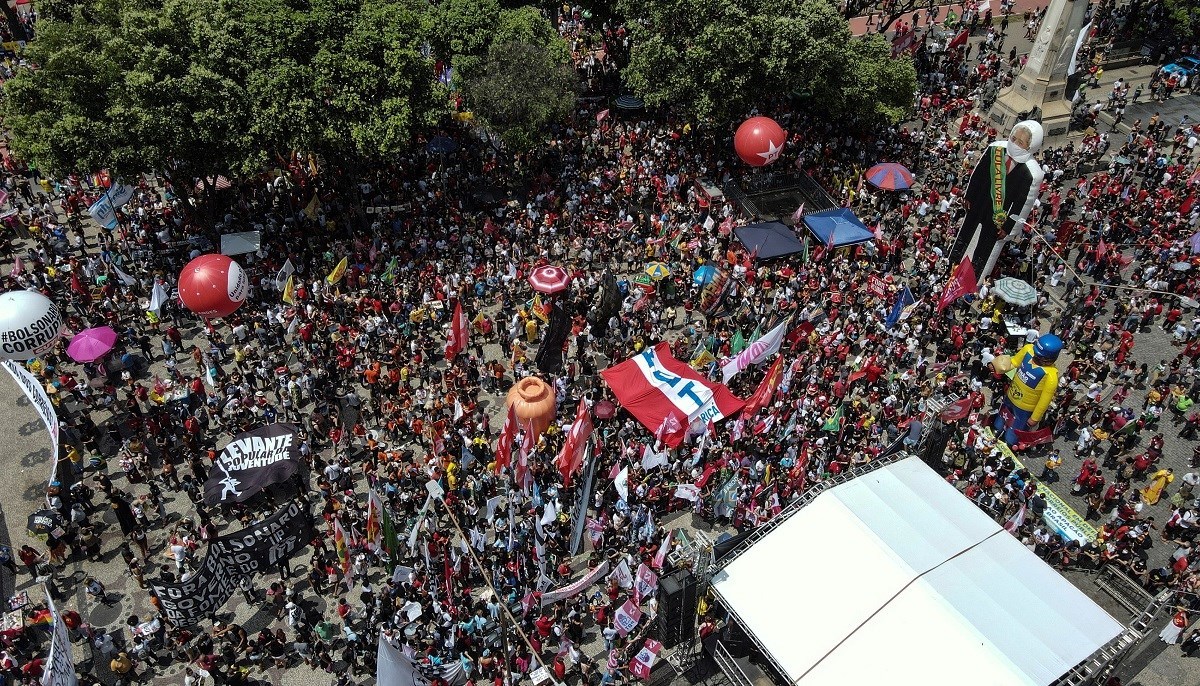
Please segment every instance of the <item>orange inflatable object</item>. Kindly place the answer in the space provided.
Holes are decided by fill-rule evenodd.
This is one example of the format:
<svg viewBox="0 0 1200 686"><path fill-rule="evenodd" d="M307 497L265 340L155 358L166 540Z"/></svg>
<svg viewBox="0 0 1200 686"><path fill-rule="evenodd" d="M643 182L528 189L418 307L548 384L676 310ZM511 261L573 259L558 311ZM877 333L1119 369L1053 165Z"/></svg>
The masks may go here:
<svg viewBox="0 0 1200 686"><path fill-rule="evenodd" d="M506 407L513 405L516 409L516 415L522 426L531 421L535 436L540 436L553 421L556 413L556 400L553 388L537 377L526 377L517 381L509 391L506 398Z"/></svg>

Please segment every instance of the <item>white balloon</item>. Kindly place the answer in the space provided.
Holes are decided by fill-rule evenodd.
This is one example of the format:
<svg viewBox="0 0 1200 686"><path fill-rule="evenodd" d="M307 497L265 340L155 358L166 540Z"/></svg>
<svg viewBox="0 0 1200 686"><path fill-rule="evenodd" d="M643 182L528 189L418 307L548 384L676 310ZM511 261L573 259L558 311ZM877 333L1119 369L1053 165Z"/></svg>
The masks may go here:
<svg viewBox="0 0 1200 686"><path fill-rule="evenodd" d="M34 291L20 290L0 294L0 359L24 361L49 351L62 332L62 320L58 309L52 301L43 295Z"/></svg>

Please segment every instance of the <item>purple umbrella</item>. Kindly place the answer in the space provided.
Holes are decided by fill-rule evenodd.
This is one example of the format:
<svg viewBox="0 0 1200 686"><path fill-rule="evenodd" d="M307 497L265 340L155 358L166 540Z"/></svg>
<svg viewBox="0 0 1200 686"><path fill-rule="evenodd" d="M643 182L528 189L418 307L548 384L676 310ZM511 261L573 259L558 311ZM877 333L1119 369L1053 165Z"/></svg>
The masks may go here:
<svg viewBox="0 0 1200 686"><path fill-rule="evenodd" d="M84 363L94 361L111 351L117 341L117 333L111 328L107 326L84 329L72 338L67 349L68 355L75 361Z"/></svg>

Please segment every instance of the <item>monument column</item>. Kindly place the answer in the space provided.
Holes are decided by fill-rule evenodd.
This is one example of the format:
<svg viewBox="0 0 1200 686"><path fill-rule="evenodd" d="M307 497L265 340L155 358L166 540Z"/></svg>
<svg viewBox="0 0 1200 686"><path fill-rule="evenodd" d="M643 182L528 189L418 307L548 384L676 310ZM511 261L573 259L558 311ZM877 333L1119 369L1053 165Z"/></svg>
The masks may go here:
<svg viewBox="0 0 1200 686"><path fill-rule="evenodd" d="M1047 140L1066 134L1072 109L1071 102L1066 99L1067 73L1083 25L1088 4L1087 0L1051 0L1049 4L1025 66L1012 85L1000 92L988 115L993 127L1005 132L1022 119L1033 118L1041 121ZM1031 116L1036 109L1040 112L1040 116Z"/></svg>

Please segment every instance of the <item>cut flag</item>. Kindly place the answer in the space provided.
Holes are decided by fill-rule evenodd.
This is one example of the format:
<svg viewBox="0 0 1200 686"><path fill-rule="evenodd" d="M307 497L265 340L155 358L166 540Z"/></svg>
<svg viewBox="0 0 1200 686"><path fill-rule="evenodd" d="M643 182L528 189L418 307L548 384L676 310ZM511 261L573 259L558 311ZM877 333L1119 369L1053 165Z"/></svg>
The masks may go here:
<svg viewBox="0 0 1200 686"><path fill-rule="evenodd" d="M450 328L447 338L445 350L445 359L451 361L460 353L466 349L468 342L468 323L462 309L461 300L456 303L450 324Z"/></svg>
<svg viewBox="0 0 1200 686"><path fill-rule="evenodd" d="M510 465L512 448L517 428L517 419L515 405L510 404L497 444L495 458L495 473L499 474Z"/></svg>
<svg viewBox="0 0 1200 686"><path fill-rule="evenodd" d="M348 256L341 259L341 260L326 277L326 281L331 285L338 283L345 275L349 265Z"/></svg>
<svg viewBox="0 0 1200 686"><path fill-rule="evenodd" d="M978 288L974 269L968 257L964 256L961 262L955 269L937 305L937 312L941 312L952 303L962 297L976 292Z"/></svg>
<svg viewBox="0 0 1200 686"><path fill-rule="evenodd" d="M884 328L889 330L902 319L906 309L911 305L915 304L914 298L910 289L906 285L898 295L892 309L889 313L884 322Z"/></svg>
<svg viewBox="0 0 1200 686"><path fill-rule="evenodd" d="M576 418L568 432L563 447L557 460L558 469L564 480L564 487L570 487L572 475L580 469L582 465L586 444L593 431L593 420L585 399L581 398L577 410Z"/></svg>
<svg viewBox="0 0 1200 686"><path fill-rule="evenodd" d="M782 381L783 357L779 356L774 362L752 396L747 401L742 415L743 419L752 417L760 410L770 405L771 400Z"/></svg>

